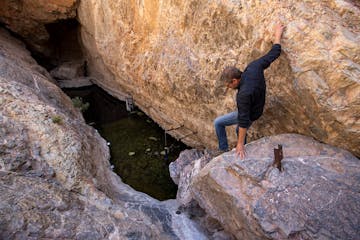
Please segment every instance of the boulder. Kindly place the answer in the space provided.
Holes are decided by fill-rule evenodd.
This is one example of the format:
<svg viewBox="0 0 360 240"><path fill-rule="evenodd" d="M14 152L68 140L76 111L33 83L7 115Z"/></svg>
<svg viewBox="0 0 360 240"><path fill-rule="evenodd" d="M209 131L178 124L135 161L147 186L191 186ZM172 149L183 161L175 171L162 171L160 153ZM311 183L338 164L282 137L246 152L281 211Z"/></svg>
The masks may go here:
<svg viewBox="0 0 360 240"><path fill-rule="evenodd" d="M204 211L194 199L191 189L191 185L192 181L205 165L211 161L215 155L218 155L217 151L213 151L206 149L204 152L194 149L182 151L177 159L169 165L170 175L175 183L178 185L178 189L176 199L179 205L178 209L178 213L187 215L199 223L208 233L211 237L211 239L222 240L232 240L236 238L233 235L225 230L223 226L215 219Z"/></svg>
<svg viewBox="0 0 360 240"><path fill-rule="evenodd" d="M176 199L182 206L186 208L190 208L190 212L196 211L196 204L194 205L193 201L193 197L191 193L190 188L193 178L197 175L204 166L212 160L213 156L206 150L203 154L198 150L193 149L191 150L186 150L181 152L179 157L173 162L169 166L170 174L174 182L178 185L178 189Z"/></svg>
<svg viewBox="0 0 360 240"><path fill-rule="evenodd" d="M89 65L89 72L99 81L96 83L115 96L131 95L138 106L165 129L177 128L171 134L191 146L213 148L217 145L212 121L218 116L236 109L232 94L224 97L219 78L222 69L228 65L235 65L243 70L251 61L263 55L271 48L273 36L273 27L277 21L282 21L286 26L282 41L282 54L265 73L267 81L267 93L265 111L262 117L254 123L249 132L250 140L282 133L297 133L310 136L322 142L349 150L360 157L360 129L359 125L360 99L360 85L358 80L360 73L360 10L357 1L344 0L308 1L245 1L241 0L229 1L210 1L200 0L168 1L148 0L142 1L112 0L106 1L88 0L80 2L78 13L81 26L81 38ZM231 145L236 142L236 132L232 129L228 132Z"/></svg>
<svg viewBox="0 0 360 240"><path fill-rule="evenodd" d="M80 62L64 62L55 68L50 71L50 75L54 78L60 80L67 80L85 76L84 75L84 63Z"/></svg>
<svg viewBox="0 0 360 240"><path fill-rule="evenodd" d="M80 78L69 79L57 80L57 82L60 88L79 88L93 85L93 78L89 77L78 77Z"/></svg>
<svg viewBox="0 0 360 240"><path fill-rule="evenodd" d="M58 84L60 88L76 88L88 86L93 85L93 78L89 77L86 76L86 63L77 61L67 61L69 62L64 62L50 71L50 75L55 79L56 79Z"/></svg>
<svg viewBox="0 0 360 240"><path fill-rule="evenodd" d="M206 233L193 221L185 215L180 216L172 209L178 205L175 201L163 203L133 189L127 185L111 170L109 149L105 141L95 129L86 124L79 110L74 107L71 100L54 84L48 72L37 64L21 42L13 38L4 30L0 28L0 202L0 239L207 239Z"/></svg>
<svg viewBox="0 0 360 240"><path fill-rule="evenodd" d="M169 168L170 176L174 182L175 184L179 185L180 175L184 170L184 168L194 162L194 160L198 159L204 155L201 151L194 149L188 149L190 150L186 150L182 151L176 161L170 163Z"/></svg>
<svg viewBox="0 0 360 240"><path fill-rule="evenodd" d="M284 134L265 138L246 144L247 158L241 161L235 154L235 150L225 153L214 159L203 168L191 181L190 191L192 196L208 214L219 221L225 229L239 239L357 239L360 234L360 161L349 152L335 147L320 143L311 138L294 134ZM283 147L282 171L273 166L274 149L280 143Z"/></svg>

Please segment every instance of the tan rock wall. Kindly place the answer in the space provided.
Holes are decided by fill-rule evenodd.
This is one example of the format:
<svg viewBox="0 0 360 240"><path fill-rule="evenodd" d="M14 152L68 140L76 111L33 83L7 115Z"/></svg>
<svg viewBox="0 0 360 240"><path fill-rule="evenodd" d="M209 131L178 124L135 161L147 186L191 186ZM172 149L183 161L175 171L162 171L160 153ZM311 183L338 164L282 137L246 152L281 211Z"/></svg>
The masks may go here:
<svg viewBox="0 0 360 240"><path fill-rule="evenodd" d="M136 1L89 0L81 2L78 10L83 43L90 61L90 70L98 79L98 84L120 98L127 94L133 96L138 105L164 128L169 128L184 125L180 130L170 132L177 137L185 137L183 141L189 145L213 147L217 145L212 122L216 116L236 109L232 94L223 98L218 78L224 66L234 64L242 69L251 61L260 56L270 49L274 24L280 19L287 27L283 39L283 51L281 57L265 72L268 88L265 113L252 127L250 135L253 140L263 136L287 132L299 133L312 136L321 141L348 149L359 155L360 127L359 118L360 110L359 85L360 65L360 9L354 1L244 1L217 1L191 0L179 1L144 0ZM235 134L231 131L231 139L234 144Z"/></svg>

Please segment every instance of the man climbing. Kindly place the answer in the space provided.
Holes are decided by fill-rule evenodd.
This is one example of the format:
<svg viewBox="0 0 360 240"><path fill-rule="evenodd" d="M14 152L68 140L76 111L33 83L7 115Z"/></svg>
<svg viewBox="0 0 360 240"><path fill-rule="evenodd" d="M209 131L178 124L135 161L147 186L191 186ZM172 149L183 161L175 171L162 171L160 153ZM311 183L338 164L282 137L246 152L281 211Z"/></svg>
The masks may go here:
<svg viewBox="0 0 360 240"><path fill-rule="evenodd" d="M226 114L215 119L214 124L219 144L219 150L223 152L228 151L228 145L225 127L232 125L237 124L236 133L237 131L238 139L236 149L236 154L242 159L244 159L246 155L245 149L246 139L246 133L252 122L258 119L262 115L265 102L266 86L264 75L264 70L269 67L271 63L279 57L281 52L281 47L280 42L284 27L281 23L275 26L274 40L273 45L270 51L262 57L252 62L245 68L244 72L233 66L225 68L222 73L221 78L227 88L238 89L236 98L237 106L237 111Z"/></svg>

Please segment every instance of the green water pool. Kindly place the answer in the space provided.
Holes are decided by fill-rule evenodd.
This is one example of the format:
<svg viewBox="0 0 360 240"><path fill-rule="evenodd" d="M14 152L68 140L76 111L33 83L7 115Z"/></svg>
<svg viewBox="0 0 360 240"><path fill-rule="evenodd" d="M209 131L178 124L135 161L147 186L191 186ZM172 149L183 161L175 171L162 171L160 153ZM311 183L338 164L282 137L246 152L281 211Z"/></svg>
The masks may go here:
<svg viewBox="0 0 360 240"><path fill-rule="evenodd" d="M137 109L130 113L126 111L125 103L118 100L109 95L97 86L78 89L68 89L64 91L71 97L81 97L85 103L89 103L89 108L84 113L85 120L98 130L101 135L109 144L111 155L111 163L115 172L121 177L122 181L137 190L148 194L156 199L163 200L176 198L177 186L173 182L170 176L168 167L170 162L174 161L182 150L186 149L186 146L167 135L165 144L165 132L160 127L142 112Z"/></svg>

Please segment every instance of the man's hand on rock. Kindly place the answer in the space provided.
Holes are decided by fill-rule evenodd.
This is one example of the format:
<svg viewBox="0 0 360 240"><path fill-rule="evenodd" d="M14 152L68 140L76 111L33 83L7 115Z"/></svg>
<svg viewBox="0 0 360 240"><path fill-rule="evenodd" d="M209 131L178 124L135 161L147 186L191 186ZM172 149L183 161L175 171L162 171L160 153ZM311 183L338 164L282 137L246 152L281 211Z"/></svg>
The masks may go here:
<svg viewBox="0 0 360 240"><path fill-rule="evenodd" d="M245 146L242 144L237 144L236 149L236 155L240 157L240 159L245 159L246 155Z"/></svg>
<svg viewBox="0 0 360 240"><path fill-rule="evenodd" d="M279 23L275 26L275 30L274 39L275 37L274 42L274 44L280 44L281 37L283 32L285 28L285 26L283 24Z"/></svg>

